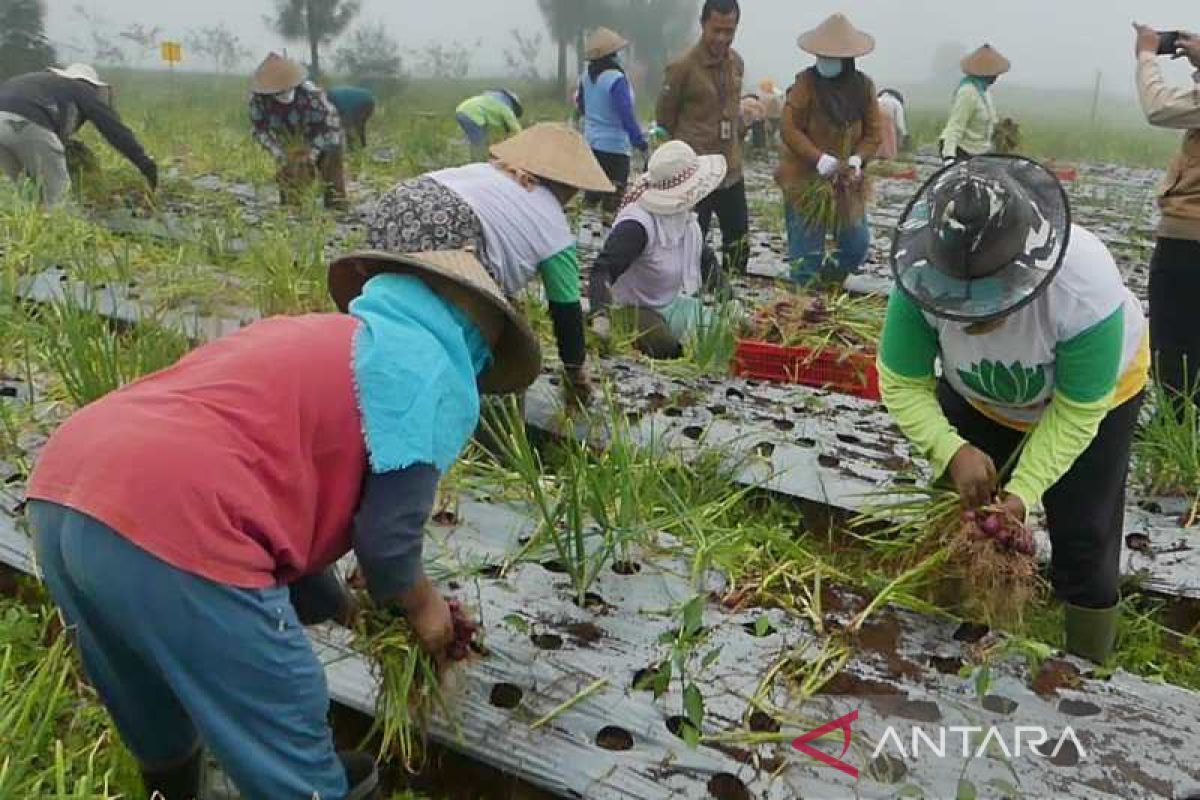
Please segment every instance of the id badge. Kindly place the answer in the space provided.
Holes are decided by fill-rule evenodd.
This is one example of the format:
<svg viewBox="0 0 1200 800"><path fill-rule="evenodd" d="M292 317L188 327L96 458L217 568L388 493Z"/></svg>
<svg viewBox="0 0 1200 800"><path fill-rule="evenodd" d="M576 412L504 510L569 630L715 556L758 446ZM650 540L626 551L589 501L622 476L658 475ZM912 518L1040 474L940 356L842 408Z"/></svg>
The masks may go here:
<svg viewBox="0 0 1200 800"><path fill-rule="evenodd" d="M723 141L730 141L733 137L733 125L731 120L722 120L720 123L720 139Z"/></svg>

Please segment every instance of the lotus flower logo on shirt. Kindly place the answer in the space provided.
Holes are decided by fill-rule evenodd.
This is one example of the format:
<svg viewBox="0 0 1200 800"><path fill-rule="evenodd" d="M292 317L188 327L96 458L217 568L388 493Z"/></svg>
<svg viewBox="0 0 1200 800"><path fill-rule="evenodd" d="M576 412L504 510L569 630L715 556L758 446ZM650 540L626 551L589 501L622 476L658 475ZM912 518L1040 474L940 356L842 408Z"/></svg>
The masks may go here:
<svg viewBox="0 0 1200 800"><path fill-rule="evenodd" d="M1042 396L1047 384L1044 368L1040 365L1030 369L1017 362L1007 365L985 359L973 366L970 371L959 369L958 373L960 378L967 387L981 396L1009 406L1030 406Z"/></svg>

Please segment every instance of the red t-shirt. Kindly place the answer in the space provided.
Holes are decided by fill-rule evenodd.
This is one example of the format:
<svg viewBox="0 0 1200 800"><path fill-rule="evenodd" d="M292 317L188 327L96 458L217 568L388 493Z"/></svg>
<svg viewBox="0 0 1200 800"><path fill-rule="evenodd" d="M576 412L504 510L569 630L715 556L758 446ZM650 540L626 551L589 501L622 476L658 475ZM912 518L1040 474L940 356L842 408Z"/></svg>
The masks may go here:
<svg viewBox="0 0 1200 800"><path fill-rule="evenodd" d="M317 314L267 319L188 354L174 366L137 381L78 411L55 432L39 459L29 484L28 497L62 504L101 521L143 549L178 568L218 582L246 588L265 588L323 570L350 549L352 524L366 469L366 454L352 371L352 341L358 322L348 315Z"/></svg>

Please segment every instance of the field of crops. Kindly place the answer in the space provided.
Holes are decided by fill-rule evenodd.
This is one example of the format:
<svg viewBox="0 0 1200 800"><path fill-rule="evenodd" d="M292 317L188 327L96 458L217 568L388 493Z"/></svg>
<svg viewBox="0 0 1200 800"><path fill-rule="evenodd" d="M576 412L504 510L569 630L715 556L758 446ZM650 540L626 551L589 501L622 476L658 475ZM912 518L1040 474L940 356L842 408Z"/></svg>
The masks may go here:
<svg viewBox="0 0 1200 800"><path fill-rule="evenodd" d="M1124 615L1116 656L1103 669L1061 654L1061 612L1034 565L1021 578L1021 603L1003 603L973 583L932 510L949 508L876 401L825 390L732 375L738 338L870 354L881 324L891 226L935 160L920 156L875 180L871 263L844 289L799 297L776 279L786 272L781 206L767 159L748 168L753 218L750 271L718 305L720 324L690 343L680 361L652 365L617 331L588 342L602 396L588 413L565 413L553 362L524 401L489 406L476 444L444 482L426 548L427 571L482 624L481 645L442 687L423 677L424 664L402 628L326 626L311 632L336 699L335 730L347 745L369 734L397 798L599 797L1170 797L1179 786L1200 783L1200 452L1197 420L1147 416L1139 438L1126 532ZM118 106L163 170L161 191L147 197L140 176L88 132L103 169L85 178L77 205L46 213L5 182L0 193L0 558L12 568L0 574L0 797L139 798L137 770L78 668L47 598L35 582L21 520L22 487L46 437L72 410L173 361L189 348L264 316L332 310L324 290L327 260L362 241L362 215L374 195L399 179L467 160L449 109L467 87L420 85L385 103L367 149L350 155L351 209L326 213L315 196L301 210L279 208L270 159L250 140L241 85L194 76L132 76L118 82ZM1108 242L1132 287L1144 298L1154 226L1153 189L1170 144L1123 129L1098 134L1096 150L1062 147L1052 122L1030 141L1032 155L1059 154L1077 219ZM1079 741L1031 757L981 737L941 758L922 758L885 738L899 726L1042 726L1056 735L1071 726ZM859 715L848 754L837 730L816 747L860 768L854 779L790 746L796 737L853 712ZM574 208L585 272L603 240L599 217ZM552 363L554 348L544 302L525 304ZM548 101L532 107L538 119L566 119L566 109ZM1049 542L1040 531L1024 557L1046 560Z"/></svg>

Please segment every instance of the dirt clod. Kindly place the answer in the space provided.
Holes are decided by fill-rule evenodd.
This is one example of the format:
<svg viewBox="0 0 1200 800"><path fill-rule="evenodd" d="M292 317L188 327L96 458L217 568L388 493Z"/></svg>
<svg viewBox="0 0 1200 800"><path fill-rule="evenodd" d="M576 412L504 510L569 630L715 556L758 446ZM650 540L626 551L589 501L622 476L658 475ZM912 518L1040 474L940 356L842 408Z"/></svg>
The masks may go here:
<svg viewBox="0 0 1200 800"><path fill-rule="evenodd" d="M1070 699L1063 699L1057 708L1060 712L1069 716L1079 717L1098 716L1102 711L1101 707L1093 703L1086 701Z"/></svg>
<svg viewBox="0 0 1200 800"><path fill-rule="evenodd" d="M1051 697L1056 696L1059 689L1074 689L1082 686L1082 678L1078 669L1070 663L1059 659L1045 661L1032 681L1031 688L1038 695L1044 697Z"/></svg>
<svg viewBox="0 0 1200 800"><path fill-rule="evenodd" d="M711 796L717 800L752 800L752 796L749 790L739 778L729 773L720 773L715 775L709 780L707 788Z"/></svg>
<svg viewBox="0 0 1200 800"><path fill-rule="evenodd" d="M749 729L753 732L760 733L777 733L781 730L781 726L780 722L764 712L755 710L750 716L748 722Z"/></svg>
<svg viewBox="0 0 1200 800"><path fill-rule="evenodd" d="M606 636L602 628L591 622L572 622L563 626L562 630L566 632L576 644L583 646L590 646Z"/></svg>
<svg viewBox="0 0 1200 800"><path fill-rule="evenodd" d="M1009 698L998 695L987 695L982 699L981 704L985 709L994 713L1006 715L1013 713L1019 706L1017 702Z"/></svg>

